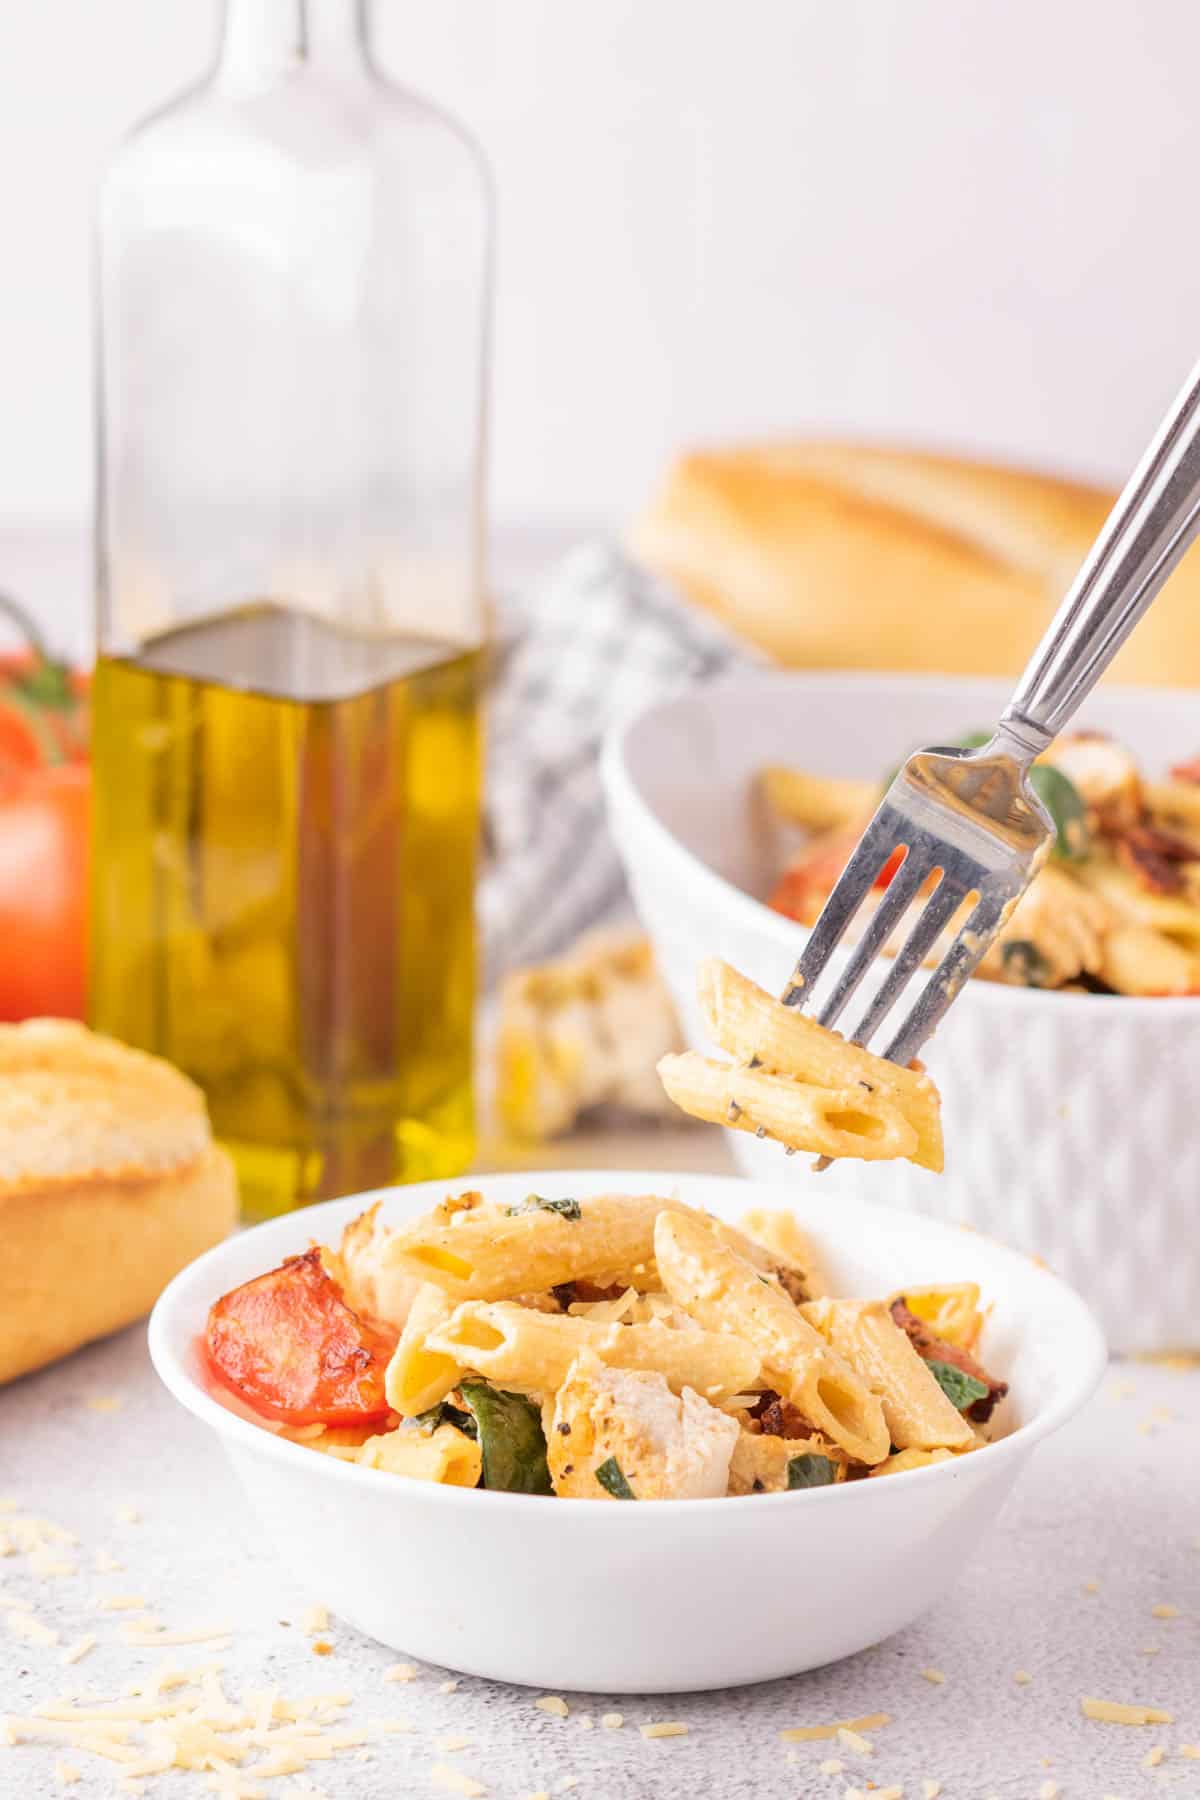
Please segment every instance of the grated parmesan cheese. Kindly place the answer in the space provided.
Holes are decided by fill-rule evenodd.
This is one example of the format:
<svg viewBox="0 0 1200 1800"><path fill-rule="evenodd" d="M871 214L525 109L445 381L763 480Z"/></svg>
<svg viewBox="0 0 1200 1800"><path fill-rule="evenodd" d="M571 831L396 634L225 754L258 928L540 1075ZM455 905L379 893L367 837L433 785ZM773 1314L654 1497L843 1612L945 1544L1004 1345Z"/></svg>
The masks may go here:
<svg viewBox="0 0 1200 1800"><path fill-rule="evenodd" d="M1057 1783L1053 1779L1042 1782L1039 1789L1039 1800L1056 1800L1059 1792Z"/></svg>
<svg viewBox="0 0 1200 1800"><path fill-rule="evenodd" d="M117 1508L114 1516L118 1522L133 1524L140 1523L142 1515L137 1508L128 1503Z"/></svg>
<svg viewBox="0 0 1200 1800"><path fill-rule="evenodd" d="M904 1800L903 1787L896 1785L881 1789L875 1790L874 1800Z"/></svg>
<svg viewBox="0 0 1200 1800"><path fill-rule="evenodd" d="M1143 1760L1143 1766L1149 1768L1157 1767L1163 1760L1165 1752L1162 1746L1153 1746Z"/></svg>
<svg viewBox="0 0 1200 1800"><path fill-rule="evenodd" d="M1188 1743L1181 1743L1178 1747L1178 1752L1181 1757L1190 1760L1200 1760L1200 1745L1196 1745Z"/></svg>
<svg viewBox="0 0 1200 1800"><path fill-rule="evenodd" d="M460 1735L449 1735L436 1739L435 1746L438 1750L448 1753L454 1753L470 1746L471 1740L467 1737Z"/></svg>
<svg viewBox="0 0 1200 1800"><path fill-rule="evenodd" d="M940 1685L945 1683L945 1675L941 1670L934 1667L925 1667L920 1672L923 1678L932 1685Z"/></svg>
<svg viewBox="0 0 1200 1800"><path fill-rule="evenodd" d="M84 1404L90 1410L99 1414L111 1414L121 1410L124 1403L122 1395L116 1394L93 1394L85 1397Z"/></svg>
<svg viewBox="0 0 1200 1800"><path fill-rule="evenodd" d="M686 1723L675 1721L662 1721L643 1724L639 1726L640 1735L646 1739L674 1738L688 1734L689 1728Z"/></svg>
<svg viewBox="0 0 1200 1800"><path fill-rule="evenodd" d="M451 1679L442 1682L439 1686L439 1692L443 1694L453 1694L459 1689L459 1681L455 1679Z"/></svg>
<svg viewBox="0 0 1200 1800"><path fill-rule="evenodd" d="M316 1636L327 1630L329 1621L328 1610L324 1605L315 1604L308 1607L301 1618L301 1631L308 1636Z"/></svg>
<svg viewBox="0 0 1200 1800"><path fill-rule="evenodd" d="M818 1772L830 1776L842 1773L846 1766L842 1760L837 1758L827 1758L818 1765Z"/></svg>
<svg viewBox="0 0 1200 1800"><path fill-rule="evenodd" d="M1032 1677L1029 1672L1023 1669L1018 1669L1014 1675L1014 1682L1018 1685L1024 1686L1029 1685L1032 1681Z"/></svg>
<svg viewBox="0 0 1200 1800"><path fill-rule="evenodd" d="M624 1718L620 1712L608 1712L601 1716L600 1723L603 1728L611 1730L617 1730L623 1728Z"/></svg>
<svg viewBox="0 0 1200 1800"><path fill-rule="evenodd" d="M136 1621L118 1628L121 1641L131 1645L146 1646L180 1646L198 1643L219 1642L222 1648L227 1648L233 1634L233 1628L227 1625L211 1627L193 1628L173 1631Z"/></svg>
<svg viewBox="0 0 1200 1800"><path fill-rule="evenodd" d="M922 1784L922 1800L937 1800L941 1792L941 1782L936 1780L926 1779Z"/></svg>
<svg viewBox="0 0 1200 1800"><path fill-rule="evenodd" d="M61 1662L68 1665L77 1663L93 1649L98 1641L95 1635L89 1633L82 1636L64 1650L60 1658Z"/></svg>
<svg viewBox="0 0 1200 1800"><path fill-rule="evenodd" d="M148 1603L143 1595L113 1595L105 1597L98 1598L95 1604L99 1610L112 1612L121 1611L133 1611L145 1607Z"/></svg>
<svg viewBox="0 0 1200 1800"><path fill-rule="evenodd" d="M1091 1697L1084 1697L1081 1702L1081 1709L1085 1717L1099 1721L1130 1726L1142 1726L1153 1723L1173 1723L1173 1717L1169 1712L1150 1706L1112 1701Z"/></svg>
<svg viewBox="0 0 1200 1800"><path fill-rule="evenodd" d="M798 1742L837 1738L843 1730L854 1732L880 1729L891 1722L890 1715L880 1713L826 1725L790 1728L780 1731L779 1736L784 1742Z"/></svg>
<svg viewBox="0 0 1200 1800"><path fill-rule="evenodd" d="M871 1741L856 1730L849 1726L840 1726L837 1731L837 1739L845 1748L862 1757L869 1757L873 1755L874 1747Z"/></svg>
<svg viewBox="0 0 1200 1800"><path fill-rule="evenodd" d="M107 1550L102 1548L95 1552L93 1563L95 1571L101 1573L113 1573L122 1571L125 1566L110 1554Z"/></svg>
<svg viewBox="0 0 1200 1800"><path fill-rule="evenodd" d="M547 1714L563 1718L569 1716L569 1705L561 1696L546 1694L537 1698L534 1702L536 1708Z"/></svg>
<svg viewBox="0 0 1200 1800"><path fill-rule="evenodd" d="M487 1791L483 1784L450 1765L436 1764L431 1769L430 1778L433 1785L444 1790L469 1797L483 1796Z"/></svg>
<svg viewBox="0 0 1200 1800"><path fill-rule="evenodd" d="M408 1682L414 1680L418 1673L416 1666L410 1663L399 1663L390 1666L383 1671L383 1680L390 1682Z"/></svg>
<svg viewBox="0 0 1200 1800"><path fill-rule="evenodd" d="M1173 1619L1180 1616L1179 1608L1171 1603L1159 1603L1152 1606L1151 1611L1152 1616L1162 1619Z"/></svg>
<svg viewBox="0 0 1200 1800"><path fill-rule="evenodd" d="M69 1785L79 1781L81 1772L75 1765L60 1759L54 1764L54 1776L59 1785Z"/></svg>

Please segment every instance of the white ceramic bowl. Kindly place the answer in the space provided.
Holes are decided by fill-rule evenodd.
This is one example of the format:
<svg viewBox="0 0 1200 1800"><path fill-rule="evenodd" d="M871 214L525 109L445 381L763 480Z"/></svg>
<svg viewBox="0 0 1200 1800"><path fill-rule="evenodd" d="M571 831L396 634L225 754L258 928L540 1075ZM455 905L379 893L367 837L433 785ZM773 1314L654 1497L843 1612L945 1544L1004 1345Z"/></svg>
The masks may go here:
<svg viewBox="0 0 1200 1800"><path fill-rule="evenodd" d="M882 1294L906 1282L974 1278L994 1304L981 1355L1012 1384L1000 1419L1009 1433L977 1454L915 1472L796 1495L618 1505L480 1492L438 1486L350 1466L285 1441L228 1410L205 1387L196 1348L209 1306L220 1294L318 1239L329 1242L372 1196L323 1204L234 1237L194 1262L167 1288L150 1319L150 1349L158 1373L174 1396L216 1434L260 1517L264 1533L336 1615L395 1649L464 1672L520 1683L601 1693L684 1691L747 1683L795 1673L856 1652L903 1627L937 1600L979 1543L1033 1447L1083 1405L1100 1377L1105 1352L1098 1326L1080 1299L1046 1269L980 1236L844 1196L833 1209L818 1177L800 1191L716 1177L685 1177L677 1185L682 1199L734 1219L751 1205L794 1206L839 1291ZM594 1172L554 1175L556 1194L662 1191L662 1174ZM390 1224L429 1209L445 1192L444 1182L385 1191L382 1217ZM486 1193L502 1203L525 1197L531 1176L487 1177Z"/></svg>
<svg viewBox="0 0 1200 1800"><path fill-rule="evenodd" d="M1200 1068L1200 999L1151 999L1042 993L976 981L963 991L924 1054L943 1095L947 1166L940 1178L906 1164L837 1165L824 1176L830 1197L850 1190L977 1226L1045 1259L1086 1295L1118 1351L1200 1346L1200 1233L1194 1226L1200 1175L1194 1072ZM982 680L763 672L743 676L657 705L617 733L606 747L604 769L610 819L637 906L694 1048L709 1048L695 1000L695 968L705 955L719 955L772 991L781 990L808 933L761 902L777 875L778 844L750 798L755 775L765 763L790 763L822 772L878 778L916 744L945 741L995 720L1008 696L1007 684ZM1200 740L1200 703L1194 693L1104 689L1089 702L1082 721L1125 740L1153 773L1194 753ZM799 1179L800 1158L785 1159L777 1146L735 1131L729 1137L740 1168L762 1179Z"/></svg>

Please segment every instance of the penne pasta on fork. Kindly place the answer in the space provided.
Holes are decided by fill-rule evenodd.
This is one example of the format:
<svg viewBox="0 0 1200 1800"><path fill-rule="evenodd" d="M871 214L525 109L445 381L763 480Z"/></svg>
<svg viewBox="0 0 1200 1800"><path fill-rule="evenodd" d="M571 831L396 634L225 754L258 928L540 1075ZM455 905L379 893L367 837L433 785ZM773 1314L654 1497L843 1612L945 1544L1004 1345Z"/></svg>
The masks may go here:
<svg viewBox="0 0 1200 1800"><path fill-rule="evenodd" d="M790 1150L811 1151L821 1156L877 1161L904 1158L939 1173L944 1162L939 1096L931 1079L922 1069L901 1067L845 1040L836 1032L779 1001L725 963L713 958L701 965L698 980L699 999L706 1025L715 1043L734 1060L727 1063L692 1052L662 1057L657 1068L667 1094L682 1110L697 1118L775 1139Z"/></svg>

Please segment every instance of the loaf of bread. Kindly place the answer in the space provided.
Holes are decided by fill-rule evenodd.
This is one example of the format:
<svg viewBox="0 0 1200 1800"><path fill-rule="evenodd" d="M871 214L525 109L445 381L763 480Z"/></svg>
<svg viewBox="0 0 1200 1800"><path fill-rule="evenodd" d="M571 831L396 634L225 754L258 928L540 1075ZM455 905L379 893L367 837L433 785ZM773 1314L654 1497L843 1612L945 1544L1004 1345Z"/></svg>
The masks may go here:
<svg viewBox="0 0 1200 1800"><path fill-rule="evenodd" d="M146 1314L171 1276L229 1232L237 1217L236 1183L230 1158L213 1144L203 1095L169 1064L62 1020L35 1020L0 1027L0 1384L45 1364Z"/></svg>
<svg viewBox="0 0 1200 1800"><path fill-rule="evenodd" d="M993 464L851 443L797 442L691 453L679 459L629 541L635 555L751 642L785 665L1013 675L1021 670L1105 519L1115 496L1109 491ZM1200 685L1200 551L1191 552L1113 665L1112 679L1173 685Z"/></svg>

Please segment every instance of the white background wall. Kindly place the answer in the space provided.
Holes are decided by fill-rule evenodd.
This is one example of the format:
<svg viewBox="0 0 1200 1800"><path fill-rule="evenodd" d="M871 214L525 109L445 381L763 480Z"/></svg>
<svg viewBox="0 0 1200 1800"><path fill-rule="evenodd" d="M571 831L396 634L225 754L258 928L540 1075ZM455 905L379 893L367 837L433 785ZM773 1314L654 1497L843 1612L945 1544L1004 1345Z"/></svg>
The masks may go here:
<svg viewBox="0 0 1200 1800"><path fill-rule="evenodd" d="M381 58L394 73L439 96L473 125L494 159L501 201L494 499L501 518L580 521L618 516L637 504L671 447L691 440L799 430L857 431L968 446L1099 475L1120 473L1200 347L1200 5L1183 0L748 0L376 0ZM7 0L0 40L0 522L82 521L89 505L88 225L93 186L106 149L127 125L205 65L215 29L217 0Z"/></svg>

